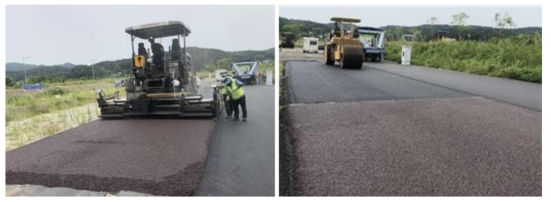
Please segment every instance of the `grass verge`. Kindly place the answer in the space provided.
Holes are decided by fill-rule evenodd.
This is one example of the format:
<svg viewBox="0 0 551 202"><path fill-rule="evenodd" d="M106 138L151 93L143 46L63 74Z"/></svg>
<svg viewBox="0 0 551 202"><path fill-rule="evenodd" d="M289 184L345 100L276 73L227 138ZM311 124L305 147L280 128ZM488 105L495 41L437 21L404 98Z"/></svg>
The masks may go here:
<svg viewBox="0 0 551 202"><path fill-rule="evenodd" d="M542 83L542 39L541 35L520 35L515 37L504 39L494 39L486 41L455 41L445 42L441 41L423 42L417 42L413 43L411 63L415 65L446 69L474 74L505 78L538 83ZM387 60L399 62L401 53L401 42L392 41L386 43Z"/></svg>

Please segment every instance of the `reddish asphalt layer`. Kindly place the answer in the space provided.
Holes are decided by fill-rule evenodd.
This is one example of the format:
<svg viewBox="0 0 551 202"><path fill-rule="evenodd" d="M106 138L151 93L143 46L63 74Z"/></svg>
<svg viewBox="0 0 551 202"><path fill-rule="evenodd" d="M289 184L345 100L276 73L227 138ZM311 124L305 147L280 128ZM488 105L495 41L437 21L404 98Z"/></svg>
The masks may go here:
<svg viewBox="0 0 551 202"><path fill-rule="evenodd" d="M297 161L296 174L296 195L350 195L365 196L376 195L399 196L426 195L465 196L483 195L487 196L500 195L519 195L542 196L542 116L539 112L477 97L469 98L448 98L413 100L359 102L312 104L297 104L289 107L289 115L291 120Z"/></svg>
<svg viewBox="0 0 551 202"><path fill-rule="evenodd" d="M165 119L128 119L126 120L98 120L31 144L8 152L6 156L6 184L36 184L51 187L67 187L86 190L116 192L122 190L128 190L148 193L156 195L192 195L199 182L206 158L210 139L215 123L211 120Z"/></svg>

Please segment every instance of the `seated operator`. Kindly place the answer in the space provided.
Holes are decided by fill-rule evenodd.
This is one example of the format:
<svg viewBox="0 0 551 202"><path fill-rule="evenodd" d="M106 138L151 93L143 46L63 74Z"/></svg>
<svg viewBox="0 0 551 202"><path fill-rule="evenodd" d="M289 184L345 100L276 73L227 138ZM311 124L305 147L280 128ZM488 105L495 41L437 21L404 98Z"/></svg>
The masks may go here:
<svg viewBox="0 0 551 202"><path fill-rule="evenodd" d="M153 53L153 62L157 67L162 69L164 66L163 57L164 59L164 48L161 44L157 43L155 43L154 38L153 39L152 37L147 40L151 43L151 49Z"/></svg>

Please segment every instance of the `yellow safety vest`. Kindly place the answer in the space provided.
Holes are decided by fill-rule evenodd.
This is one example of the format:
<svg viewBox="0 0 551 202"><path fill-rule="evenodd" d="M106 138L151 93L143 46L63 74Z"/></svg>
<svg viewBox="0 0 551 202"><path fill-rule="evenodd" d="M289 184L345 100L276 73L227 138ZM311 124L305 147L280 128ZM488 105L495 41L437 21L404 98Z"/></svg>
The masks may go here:
<svg viewBox="0 0 551 202"><path fill-rule="evenodd" d="M228 92L230 92L231 97L233 100L237 100L241 98L244 94L245 93L243 88L241 87L238 88L238 87L234 79L231 79L229 88L228 86L224 87L226 88Z"/></svg>
<svg viewBox="0 0 551 202"><path fill-rule="evenodd" d="M227 94L227 92L226 87L224 87L220 89L220 93L223 95Z"/></svg>

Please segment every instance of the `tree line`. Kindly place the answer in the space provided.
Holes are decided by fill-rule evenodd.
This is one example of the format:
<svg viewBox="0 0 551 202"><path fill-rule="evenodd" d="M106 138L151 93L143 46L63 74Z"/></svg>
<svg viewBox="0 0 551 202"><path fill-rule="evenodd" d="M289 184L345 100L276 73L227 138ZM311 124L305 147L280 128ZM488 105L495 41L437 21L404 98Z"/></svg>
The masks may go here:
<svg viewBox="0 0 551 202"><path fill-rule="evenodd" d="M513 18L506 13L496 13L493 17L495 27L490 27L482 26L468 25L469 16L463 11L452 16L453 20L447 24L441 23L437 17L430 17L423 25L415 26L405 26L391 25L380 27L379 28L385 31L386 40L391 41L400 40L404 34L412 34L417 41L429 41L445 37L460 40L486 41L495 38L505 38L517 36L523 34L531 34L542 33L542 27L531 27L517 28ZM279 23L280 32L292 32L296 40L303 37L325 37L331 30L334 26L333 23L321 23L304 20L288 19L280 16Z"/></svg>
<svg viewBox="0 0 551 202"><path fill-rule="evenodd" d="M117 77L125 77L131 72L132 64L131 58L112 61L104 61L96 63L92 65L76 65L73 67L69 67L61 65L43 66L35 67L27 70L27 83L60 82L64 82L68 80L85 80L94 78ZM194 65L197 71L210 68L216 63L222 61L255 60L269 60L273 61L275 56L275 48L258 51L249 50L245 51L235 51L231 52L214 49L209 49L194 47L189 47L188 51L192 57ZM25 78L25 72L21 70L19 71L6 71L6 86L11 87L21 83Z"/></svg>

